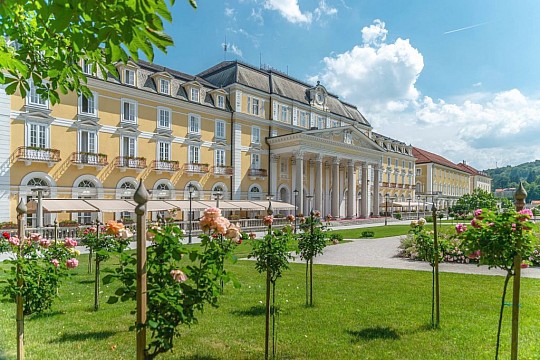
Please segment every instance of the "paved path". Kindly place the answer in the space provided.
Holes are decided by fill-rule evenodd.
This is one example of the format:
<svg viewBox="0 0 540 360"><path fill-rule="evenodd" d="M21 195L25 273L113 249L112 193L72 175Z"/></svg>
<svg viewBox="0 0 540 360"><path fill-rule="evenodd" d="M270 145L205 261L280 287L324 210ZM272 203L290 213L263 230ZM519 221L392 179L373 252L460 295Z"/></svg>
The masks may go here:
<svg viewBox="0 0 540 360"><path fill-rule="evenodd" d="M428 271L432 271L431 267L428 263L420 261L415 261L397 257L400 240L400 236L396 236L386 238L353 240L347 243L337 245L329 246L324 249L324 254L319 256L314 259L314 264L342 265L347 266L369 267ZM496 275L504 276L506 272L495 269L490 269L486 266L479 266L471 264L441 263L439 268L441 272L447 272L469 274ZM540 278L540 268L528 268L522 270L522 277ZM300 262L300 258L294 260Z"/></svg>

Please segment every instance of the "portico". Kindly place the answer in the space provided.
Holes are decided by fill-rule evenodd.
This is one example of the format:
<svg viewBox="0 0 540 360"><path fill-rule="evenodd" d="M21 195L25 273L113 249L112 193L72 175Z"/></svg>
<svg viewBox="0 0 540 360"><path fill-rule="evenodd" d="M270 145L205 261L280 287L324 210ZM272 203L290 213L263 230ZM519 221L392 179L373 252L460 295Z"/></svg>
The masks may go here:
<svg viewBox="0 0 540 360"><path fill-rule="evenodd" d="M329 129L317 129L269 138L272 156L270 176L270 192L277 194L277 188L287 186L291 191L298 190L298 213L308 214L309 210L306 195L314 195L313 209L321 212L322 216L329 215L342 218L368 218L373 213L377 214L379 206L379 167L384 151L361 130L353 126L346 126ZM284 171L289 171L292 176L281 176ZM288 201L293 199L281 199L277 200Z"/></svg>

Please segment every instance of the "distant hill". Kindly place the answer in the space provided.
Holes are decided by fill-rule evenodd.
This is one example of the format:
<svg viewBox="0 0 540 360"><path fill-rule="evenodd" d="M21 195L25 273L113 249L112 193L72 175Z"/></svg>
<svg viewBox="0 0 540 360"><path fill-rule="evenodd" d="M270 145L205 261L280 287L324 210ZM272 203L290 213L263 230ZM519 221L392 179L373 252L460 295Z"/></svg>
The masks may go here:
<svg viewBox="0 0 540 360"><path fill-rule="evenodd" d="M527 192L527 202L534 200L540 200L540 160L535 160L537 161L525 163L518 165L484 170L493 180L491 189L516 187L519 185L519 181L524 181L524 185Z"/></svg>

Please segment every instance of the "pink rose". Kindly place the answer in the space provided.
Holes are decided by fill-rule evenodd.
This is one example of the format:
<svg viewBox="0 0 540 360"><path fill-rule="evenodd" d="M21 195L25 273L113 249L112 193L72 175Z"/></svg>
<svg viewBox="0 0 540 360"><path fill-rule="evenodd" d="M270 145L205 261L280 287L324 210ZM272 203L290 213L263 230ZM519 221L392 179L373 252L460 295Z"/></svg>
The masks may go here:
<svg viewBox="0 0 540 360"><path fill-rule="evenodd" d="M471 227L472 226L475 228L479 228L482 226L478 223L477 219L472 219L471 223Z"/></svg>
<svg viewBox="0 0 540 360"><path fill-rule="evenodd" d="M318 218L322 215L321 214L320 211L316 210L315 212L314 210L314 216Z"/></svg>
<svg viewBox="0 0 540 360"><path fill-rule="evenodd" d="M295 221L295 216L291 214L292 215L288 215L287 218L287 220L292 223L293 222Z"/></svg>
<svg viewBox="0 0 540 360"><path fill-rule="evenodd" d="M43 247L43 248L47 248L51 245L51 241L46 239L42 239L39 241L39 245Z"/></svg>
<svg viewBox="0 0 540 360"><path fill-rule="evenodd" d="M521 264L521 268L528 268L529 266L529 264L525 262L522 262Z"/></svg>
<svg viewBox="0 0 540 360"><path fill-rule="evenodd" d="M37 242L39 242L41 239L42 238L40 234L36 233L31 233L30 236L31 240Z"/></svg>
<svg viewBox="0 0 540 360"><path fill-rule="evenodd" d="M482 219L481 215L483 212L483 210L481 209L476 209L474 212L474 216L479 219L481 220Z"/></svg>
<svg viewBox="0 0 540 360"><path fill-rule="evenodd" d="M56 259L53 259L50 261L57 269L59 265L59 261Z"/></svg>
<svg viewBox="0 0 540 360"><path fill-rule="evenodd" d="M214 230L218 233L222 235L225 235L230 225L230 221L227 219L223 217L218 217L214 222Z"/></svg>
<svg viewBox="0 0 540 360"><path fill-rule="evenodd" d="M240 236L240 230L238 226L233 224L231 224L227 230L225 234L225 237L232 240L238 240Z"/></svg>
<svg viewBox="0 0 540 360"><path fill-rule="evenodd" d="M78 261L76 258L71 258L66 261L66 264L67 268L72 269L77 267L79 262Z"/></svg>
<svg viewBox="0 0 540 360"><path fill-rule="evenodd" d="M14 246L18 246L20 245L20 241L18 237L16 236L12 236L14 237L10 237L8 240L9 243Z"/></svg>
<svg viewBox="0 0 540 360"><path fill-rule="evenodd" d="M221 217L221 211L219 208L215 207L210 207L212 208L207 208L204 212L204 216L209 218L212 219L216 219L220 217Z"/></svg>
<svg viewBox="0 0 540 360"><path fill-rule="evenodd" d="M265 216L263 220L263 224L266 226L268 226L272 225L273 221L273 217L272 215L269 215Z"/></svg>
<svg viewBox="0 0 540 360"><path fill-rule="evenodd" d="M64 241L64 243L65 247L70 248L77 246L77 241L72 238L66 237Z"/></svg>
<svg viewBox="0 0 540 360"><path fill-rule="evenodd" d="M171 270L170 273L174 280L180 283L184 282L188 279L187 275L180 270Z"/></svg>
<svg viewBox="0 0 540 360"><path fill-rule="evenodd" d="M211 218L205 216L199 221L199 225L202 231L205 232L209 231L212 227L213 221Z"/></svg>
<svg viewBox="0 0 540 360"><path fill-rule="evenodd" d="M466 225L462 224L463 223L458 223L455 227L456 230L458 234L460 234L466 231L467 229Z"/></svg>

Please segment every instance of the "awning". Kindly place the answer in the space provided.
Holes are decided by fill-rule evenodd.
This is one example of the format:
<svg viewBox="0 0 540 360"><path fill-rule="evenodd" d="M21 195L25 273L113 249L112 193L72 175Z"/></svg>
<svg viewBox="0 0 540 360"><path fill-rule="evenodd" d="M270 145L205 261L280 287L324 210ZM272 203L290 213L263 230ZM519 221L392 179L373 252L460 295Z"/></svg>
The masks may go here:
<svg viewBox="0 0 540 360"><path fill-rule="evenodd" d="M175 209L179 209L183 211L189 211L190 207L190 203L189 200L167 200L166 202L169 204L173 205L174 210ZM207 206L198 201L192 200L191 203L191 208L193 211L204 210L209 206Z"/></svg>
<svg viewBox="0 0 540 360"><path fill-rule="evenodd" d="M42 199L41 201L44 212L49 213L57 213L66 212L70 213L75 212L99 212L100 210L88 203L82 199ZM27 203L28 213L35 213L37 210L38 201L32 200Z"/></svg>
<svg viewBox="0 0 540 360"><path fill-rule="evenodd" d="M266 209L267 206L260 205L256 203L253 201L227 201L229 204L234 205L238 208L242 210L253 210L257 211L258 210L262 210Z"/></svg>
<svg viewBox="0 0 540 360"><path fill-rule="evenodd" d="M175 208L175 206L163 200L149 200L146 204L146 210L150 212L161 211L166 211L171 210ZM129 203L136 207L137 205L134 201L130 200Z"/></svg>
<svg viewBox="0 0 540 360"><path fill-rule="evenodd" d="M98 209L98 211L105 212L121 212L125 211L130 212L134 212L135 209L135 205L125 200L115 199L85 199L84 201Z"/></svg>
<svg viewBox="0 0 540 360"><path fill-rule="evenodd" d="M220 200L219 203L219 208L222 210L237 210L240 208L236 205L232 204L228 201ZM197 201L207 206L208 207L216 207L216 201L203 201L199 200Z"/></svg>
<svg viewBox="0 0 540 360"><path fill-rule="evenodd" d="M273 211L274 210L294 210L295 206L291 204L285 202L277 201L271 201ZM264 201L258 200L253 200L249 201L260 206L264 207L264 209L267 209L269 204L268 200Z"/></svg>

